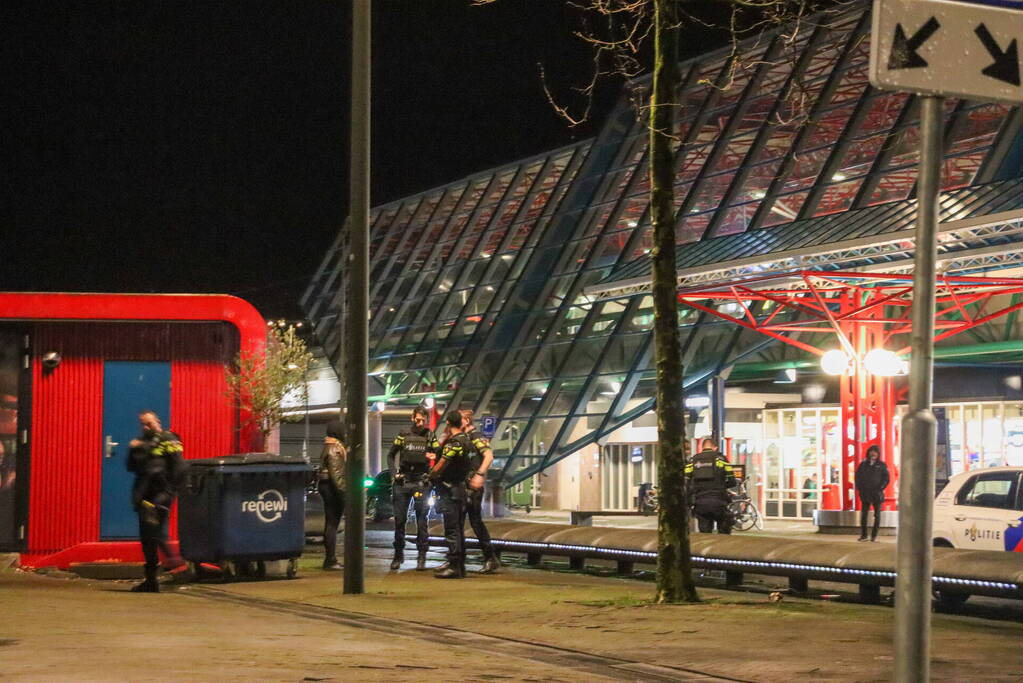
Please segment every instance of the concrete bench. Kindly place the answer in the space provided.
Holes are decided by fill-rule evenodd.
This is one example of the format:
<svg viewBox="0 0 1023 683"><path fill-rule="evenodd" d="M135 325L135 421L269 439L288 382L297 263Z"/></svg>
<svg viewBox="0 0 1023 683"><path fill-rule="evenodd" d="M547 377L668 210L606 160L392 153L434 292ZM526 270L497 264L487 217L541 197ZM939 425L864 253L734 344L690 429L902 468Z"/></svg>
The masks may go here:
<svg viewBox="0 0 1023 683"><path fill-rule="evenodd" d="M864 601L873 602L880 598L880 588L895 584L895 544L862 544L853 542L692 533L691 538L691 557L694 568L719 570L725 573L726 585L741 585L744 573L787 577L793 592L806 592L810 580L857 585ZM489 520L488 525L495 551L526 554L528 564L539 565L545 555L567 557L572 568L583 569L588 558L616 562L619 573L630 573L635 563L655 565L657 558L657 531L653 529L632 529L496 520ZM936 591L952 596L985 595L1023 600L1023 563L1019 553L935 548L933 560L933 585ZM444 545L443 526L435 521L430 528L431 545ZM466 534L469 548L478 545L468 524Z"/></svg>
<svg viewBox="0 0 1023 683"><path fill-rule="evenodd" d="M570 523L574 526L592 526L592 520L594 516L636 517L649 516L638 511L622 511L574 510L570 512Z"/></svg>

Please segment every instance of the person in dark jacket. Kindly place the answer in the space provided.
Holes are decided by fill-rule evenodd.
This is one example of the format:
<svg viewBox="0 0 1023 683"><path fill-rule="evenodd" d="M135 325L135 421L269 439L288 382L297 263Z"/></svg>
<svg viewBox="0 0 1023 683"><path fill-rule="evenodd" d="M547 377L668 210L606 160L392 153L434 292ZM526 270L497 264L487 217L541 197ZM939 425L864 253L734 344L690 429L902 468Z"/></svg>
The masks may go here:
<svg viewBox="0 0 1023 683"><path fill-rule="evenodd" d="M447 563L435 571L435 578L465 578L465 542L464 529L467 499L467 482L471 469L472 443L462 429L463 417L458 411L450 411L445 418L448 434L440 449L440 454L429 473L429 479L436 485L439 507L442 514L445 537L448 546Z"/></svg>
<svg viewBox="0 0 1023 683"><path fill-rule="evenodd" d="M393 546L394 553L390 567L391 571L399 569L404 559L406 528L410 506L414 508L417 528L416 544L417 550L417 571L426 570L426 558L429 547L428 519L429 509L428 503L430 488L427 478L431 463L439 450L439 444L433 433L427 426L429 416L427 410L421 406L413 408L411 429L397 435L387 456L388 466L393 475L392 500L395 521Z"/></svg>
<svg viewBox="0 0 1023 683"><path fill-rule="evenodd" d="M493 461L493 453L487 440L480 431L475 428L473 421L474 411L467 409L459 410L463 418L462 428L472 445L473 451L470 457L470 474L467 484L467 499L466 512L470 525L476 536L484 561L480 574L494 573L501 565L493 548L490 535L483 519L482 507L486 474Z"/></svg>
<svg viewBox="0 0 1023 683"><path fill-rule="evenodd" d="M317 472L317 487L324 504L324 535L325 557L322 569L329 570L341 569L336 554L337 536L344 509L345 495L345 467L347 452L344 443L342 423L338 420L333 420L328 423L319 465Z"/></svg>
<svg viewBox="0 0 1023 683"><path fill-rule="evenodd" d="M170 510L185 475L185 466L181 441L174 432L163 429L159 416L154 411L144 411L138 415L142 432L141 437L131 440L127 468L135 477L132 492L132 502L139 516L139 535L145 562L144 568L145 580L132 588L133 592L160 592L157 577L159 569L159 551L163 552L168 569L176 569L184 566L184 562L168 543L168 522Z"/></svg>
<svg viewBox="0 0 1023 683"><path fill-rule="evenodd" d="M729 508L731 498L727 490L737 485L733 469L723 454L717 450L715 442L708 438L703 440L701 451L685 466L684 473L688 480L692 498L693 513L697 520L700 533L712 533L716 525L719 534L730 534L733 521Z"/></svg>
<svg viewBox="0 0 1023 683"><path fill-rule="evenodd" d="M880 524L880 514L885 495L885 490L890 480L888 469L886 465L880 458L880 448L876 445L872 445L867 449L866 457L857 468L855 474L855 487L861 503L861 514L860 519L861 535L858 541L868 541L867 526L868 512L872 506L874 510L874 520L869 538L872 542L876 540Z"/></svg>

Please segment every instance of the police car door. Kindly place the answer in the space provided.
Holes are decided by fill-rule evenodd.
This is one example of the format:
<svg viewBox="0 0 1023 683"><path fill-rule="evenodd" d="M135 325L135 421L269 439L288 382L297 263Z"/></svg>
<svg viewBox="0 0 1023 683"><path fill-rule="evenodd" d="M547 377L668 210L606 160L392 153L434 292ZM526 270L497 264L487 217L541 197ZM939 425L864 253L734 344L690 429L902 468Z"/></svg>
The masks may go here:
<svg viewBox="0 0 1023 683"><path fill-rule="evenodd" d="M953 540L956 548L992 550L1023 550L1016 538L1022 533L1020 524L1023 513L1020 496L1020 471L1002 470L989 472L980 472L966 480L955 496L952 513Z"/></svg>

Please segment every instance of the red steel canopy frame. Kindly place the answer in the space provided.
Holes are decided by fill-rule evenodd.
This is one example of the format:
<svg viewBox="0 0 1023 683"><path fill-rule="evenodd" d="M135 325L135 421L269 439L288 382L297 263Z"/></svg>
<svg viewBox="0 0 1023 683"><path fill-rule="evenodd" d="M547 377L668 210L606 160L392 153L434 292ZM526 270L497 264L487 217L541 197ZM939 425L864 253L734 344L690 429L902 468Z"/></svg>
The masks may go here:
<svg viewBox="0 0 1023 683"><path fill-rule="evenodd" d="M858 507L854 489L854 471L869 445L879 445L883 459L891 465L896 435L895 412L896 398L891 378L872 374L864 367L863 358L870 350L887 348L902 356L910 350L908 339L896 342L895 337L911 333L912 274L803 271L701 288L679 290L677 297L680 303L771 337L802 350L822 357L827 350L792 336L797 333L833 333L842 349L853 361L840 379L842 467L836 478L822 462L818 480L838 485L840 500L824 495L822 509L853 510ZM1023 279L937 275L935 343L1023 308L1023 301L989 310L993 297L1023 293ZM885 509L895 509L897 470L886 493ZM735 315L721 309L721 303L729 303Z"/></svg>

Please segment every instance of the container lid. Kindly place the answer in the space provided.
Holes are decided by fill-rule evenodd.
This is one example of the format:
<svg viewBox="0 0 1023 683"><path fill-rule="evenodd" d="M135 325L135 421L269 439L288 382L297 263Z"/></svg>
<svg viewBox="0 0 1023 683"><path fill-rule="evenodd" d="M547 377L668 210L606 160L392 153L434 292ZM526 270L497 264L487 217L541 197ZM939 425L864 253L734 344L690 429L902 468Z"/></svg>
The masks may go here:
<svg viewBox="0 0 1023 683"><path fill-rule="evenodd" d="M244 453L240 454L233 454L212 458L186 460L187 466L192 467L246 466L251 465L272 465L309 466L308 462L300 456L285 456L272 453Z"/></svg>

